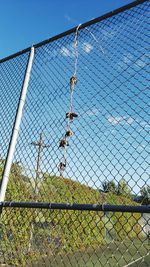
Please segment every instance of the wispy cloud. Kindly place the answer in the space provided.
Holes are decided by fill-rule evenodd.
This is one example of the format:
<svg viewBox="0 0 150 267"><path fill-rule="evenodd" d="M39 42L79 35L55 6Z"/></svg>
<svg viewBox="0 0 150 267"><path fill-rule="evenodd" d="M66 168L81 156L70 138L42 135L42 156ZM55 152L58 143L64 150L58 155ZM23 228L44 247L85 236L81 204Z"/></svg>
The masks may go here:
<svg viewBox="0 0 150 267"><path fill-rule="evenodd" d="M61 55L65 57L74 57L75 55L75 53L73 43L69 44L71 45L63 46L61 47L60 50ZM93 46L89 43L88 42L84 42L81 46L81 44L78 44L78 51L79 49L80 53L84 53L83 52L88 54L93 50Z"/></svg>
<svg viewBox="0 0 150 267"><path fill-rule="evenodd" d="M100 48L100 53L101 51L104 55L105 52L101 44L100 45L101 41L100 39L99 41L95 34L92 33L94 32L92 32L87 28L89 27L84 28L87 30L94 40L98 46L97 46L99 50Z"/></svg>
<svg viewBox="0 0 150 267"><path fill-rule="evenodd" d="M148 59L149 55L147 54L142 54L141 57L139 57L136 61L135 55L133 55L129 53L125 54L124 54L121 59L117 64L118 68L116 69L121 70L124 68L125 68L130 65L133 67L138 68L143 68L147 65L148 67Z"/></svg>
<svg viewBox="0 0 150 267"><path fill-rule="evenodd" d="M149 123L145 121L141 121L140 124L143 128L149 128L150 126L150 124L147 124Z"/></svg>
<svg viewBox="0 0 150 267"><path fill-rule="evenodd" d="M101 30L102 36L103 34L103 39L106 40L115 36L116 32L115 30L111 29L110 30L108 26L107 29L105 26L105 29Z"/></svg>
<svg viewBox="0 0 150 267"><path fill-rule="evenodd" d="M129 125L133 123L135 120L131 117L130 117L125 120L127 125L128 123Z"/></svg>
<svg viewBox="0 0 150 267"><path fill-rule="evenodd" d="M92 109L87 111L86 114L89 116L95 116L99 114L100 110L99 108L94 108Z"/></svg>
<svg viewBox="0 0 150 267"><path fill-rule="evenodd" d="M142 58L137 60L135 63L138 67L143 68L146 66L146 60L145 62L144 57L142 57Z"/></svg>
<svg viewBox="0 0 150 267"><path fill-rule="evenodd" d="M60 52L63 56L67 57L71 56L71 53L69 49L63 46L60 51Z"/></svg>
<svg viewBox="0 0 150 267"><path fill-rule="evenodd" d="M64 17L68 22L74 23L78 24L78 23L75 19L71 17L67 14L65 14Z"/></svg>
<svg viewBox="0 0 150 267"><path fill-rule="evenodd" d="M149 66L149 63L150 53L147 52L147 53L141 55L140 59L139 57L138 59L135 63L136 66L142 68L146 67L144 66Z"/></svg>
<svg viewBox="0 0 150 267"><path fill-rule="evenodd" d="M132 147L137 150L139 149L140 150L145 150L145 148L146 146L142 144L135 145L133 144L132 143Z"/></svg>
<svg viewBox="0 0 150 267"><path fill-rule="evenodd" d="M130 64L131 63L133 59L133 55L132 55L129 53L123 56L123 62L127 64Z"/></svg>
<svg viewBox="0 0 150 267"><path fill-rule="evenodd" d="M132 117L120 116L116 117L118 116L115 117L113 116L109 116L108 118L108 122L112 124L113 125L122 124L120 123L130 125L134 122L134 120Z"/></svg>
<svg viewBox="0 0 150 267"><path fill-rule="evenodd" d="M113 125L115 125L121 123L124 119L124 117L115 117L112 116L108 117L108 122L112 124Z"/></svg>
<svg viewBox="0 0 150 267"><path fill-rule="evenodd" d="M138 121L138 125L139 127L138 132L140 133L144 132L149 131L150 125L149 123L143 120L144 121Z"/></svg>
<svg viewBox="0 0 150 267"><path fill-rule="evenodd" d="M119 61L118 61L116 65L118 70L121 70L126 68L127 66L132 64L133 60L133 55L129 54L131 53L126 53L126 55L125 53Z"/></svg>
<svg viewBox="0 0 150 267"><path fill-rule="evenodd" d="M93 46L89 43L88 42L84 42L82 45L82 49L87 53L89 53L93 50Z"/></svg>
<svg viewBox="0 0 150 267"><path fill-rule="evenodd" d="M67 14L65 14L64 17L66 20L70 22L71 21L72 21L71 17Z"/></svg>

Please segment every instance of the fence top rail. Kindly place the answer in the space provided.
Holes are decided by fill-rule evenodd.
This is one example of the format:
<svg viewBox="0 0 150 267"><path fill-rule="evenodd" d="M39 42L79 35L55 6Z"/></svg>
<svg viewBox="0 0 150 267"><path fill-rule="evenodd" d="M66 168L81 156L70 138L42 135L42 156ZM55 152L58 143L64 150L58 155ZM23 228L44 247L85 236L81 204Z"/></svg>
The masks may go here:
<svg viewBox="0 0 150 267"><path fill-rule="evenodd" d="M124 11L136 6L140 4L149 1L147 0L138 0L131 2L131 3L117 9L103 15L94 19L84 23L80 25L80 26L79 30L83 29L89 26L106 19L118 14ZM77 27L75 27L71 29L55 36L38 43L34 45L31 45L35 48L41 47L42 46L48 43L50 43L56 40L66 36L70 34L75 32ZM2 59L0 59L0 63L2 63L6 61L14 58L30 51L31 47L26 48L18 52L6 57Z"/></svg>
<svg viewBox="0 0 150 267"><path fill-rule="evenodd" d="M38 208L41 209L60 210L71 210L90 211L100 211L107 212L105 211L116 212L123 212L142 213L150 213L150 205L137 206L123 205L118 205L98 204L73 204L57 203L29 202L0 202L0 209L5 208L30 208L34 209Z"/></svg>

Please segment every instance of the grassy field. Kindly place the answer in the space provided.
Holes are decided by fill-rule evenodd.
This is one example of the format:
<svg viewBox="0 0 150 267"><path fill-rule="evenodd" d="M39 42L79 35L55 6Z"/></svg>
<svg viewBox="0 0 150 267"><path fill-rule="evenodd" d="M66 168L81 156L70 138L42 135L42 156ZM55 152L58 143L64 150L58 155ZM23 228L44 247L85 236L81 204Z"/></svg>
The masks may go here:
<svg viewBox="0 0 150 267"><path fill-rule="evenodd" d="M150 265L150 255L147 256L138 258L138 259L134 261L136 262L130 262L132 263L128 264L125 266L123 267L139 267L137 266L142 267L149 267Z"/></svg>
<svg viewBox="0 0 150 267"><path fill-rule="evenodd" d="M136 242L132 243L122 243L124 242L118 243L111 243L106 246L101 247L101 249L94 250L90 250L85 252L80 252L68 255L63 257L62 255L51 258L53 257L48 257L33 265L32 263L32 266L37 267L37 266L56 267L92 267L99 267L103 266L108 267L114 267L118 266L123 267L127 266L132 267L150 267L150 255L148 255L148 250L149 252L150 248L146 243L142 243L137 241L137 244Z"/></svg>

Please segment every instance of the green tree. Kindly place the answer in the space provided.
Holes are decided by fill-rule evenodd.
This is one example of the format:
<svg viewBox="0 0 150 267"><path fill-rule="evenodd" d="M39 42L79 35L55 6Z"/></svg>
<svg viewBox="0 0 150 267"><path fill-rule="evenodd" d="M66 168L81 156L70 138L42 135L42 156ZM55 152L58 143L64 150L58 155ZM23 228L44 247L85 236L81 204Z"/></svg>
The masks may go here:
<svg viewBox="0 0 150 267"><path fill-rule="evenodd" d="M131 196L131 190L126 180L125 179L121 179L118 184L117 193L118 195L127 196L127 197Z"/></svg>
<svg viewBox="0 0 150 267"><path fill-rule="evenodd" d="M150 185L146 185L148 186L143 187L140 192L143 198L142 203L144 205L150 205Z"/></svg>
<svg viewBox="0 0 150 267"><path fill-rule="evenodd" d="M102 187L104 192L109 192L116 193L117 189L115 182L112 180L110 181L105 181L102 183Z"/></svg>

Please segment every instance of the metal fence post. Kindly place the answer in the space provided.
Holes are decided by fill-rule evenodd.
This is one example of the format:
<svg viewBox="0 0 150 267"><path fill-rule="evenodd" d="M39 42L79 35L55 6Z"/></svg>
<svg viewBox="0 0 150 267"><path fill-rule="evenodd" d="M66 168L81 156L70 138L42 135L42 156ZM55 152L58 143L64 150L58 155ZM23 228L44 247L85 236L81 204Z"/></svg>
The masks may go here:
<svg viewBox="0 0 150 267"><path fill-rule="evenodd" d="M3 175L2 182L0 190L0 201L4 201L8 182L12 163L15 150L15 148L18 136L20 126L22 117L23 110L25 102L27 91L28 86L31 72L33 60L34 58L34 47L32 47L31 50L29 57L27 66L25 74L23 83L20 97L17 110L13 128L12 133L12 134L8 150Z"/></svg>

